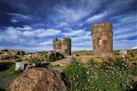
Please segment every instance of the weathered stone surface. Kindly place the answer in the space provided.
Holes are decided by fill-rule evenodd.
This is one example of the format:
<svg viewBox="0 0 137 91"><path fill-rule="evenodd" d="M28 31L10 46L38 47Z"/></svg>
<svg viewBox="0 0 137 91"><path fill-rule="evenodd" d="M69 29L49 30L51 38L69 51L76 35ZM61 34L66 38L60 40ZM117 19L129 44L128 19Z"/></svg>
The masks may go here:
<svg viewBox="0 0 137 91"><path fill-rule="evenodd" d="M64 83L65 82L61 80L61 77L59 72L51 70L44 68L34 68L30 70L25 73L24 73L14 81L11 84L8 90L9 91L66 91L66 87Z"/></svg>
<svg viewBox="0 0 137 91"><path fill-rule="evenodd" d="M59 52L65 55L71 55L71 39L70 38L66 38L60 39L56 38L54 39L53 40L53 47L54 51Z"/></svg>
<svg viewBox="0 0 137 91"><path fill-rule="evenodd" d="M93 47L94 56L97 57L112 56L113 48L113 41L112 34L113 36L112 32L113 34L112 29L112 24L107 22L101 22L103 23L98 23L94 25L93 25L92 29L92 33Z"/></svg>

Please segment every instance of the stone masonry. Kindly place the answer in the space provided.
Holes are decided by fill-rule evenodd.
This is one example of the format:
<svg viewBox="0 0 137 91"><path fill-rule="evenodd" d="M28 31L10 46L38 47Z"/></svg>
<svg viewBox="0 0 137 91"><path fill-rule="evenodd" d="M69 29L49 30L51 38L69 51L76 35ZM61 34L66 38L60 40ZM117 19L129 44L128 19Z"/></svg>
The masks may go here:
<svg viewBox="0 0 137 91"><path fill-rule="evenodd" d="M113 48L113 38L112 40L113 33L112 28L112 24L108 22L101 22L103 23L98 23L94 25L93 25L92 29L92 33L93 47L93 52L95 57L101 57L112 56Z"/></svg>
<svg viewBox="0 0 137 91"><path fill-rule="evenodd" d="M69 38L57 39L59 38L54 38L53 41L53 47L54 51L59 52L65 55L71 55L71 39Z"/></svg>

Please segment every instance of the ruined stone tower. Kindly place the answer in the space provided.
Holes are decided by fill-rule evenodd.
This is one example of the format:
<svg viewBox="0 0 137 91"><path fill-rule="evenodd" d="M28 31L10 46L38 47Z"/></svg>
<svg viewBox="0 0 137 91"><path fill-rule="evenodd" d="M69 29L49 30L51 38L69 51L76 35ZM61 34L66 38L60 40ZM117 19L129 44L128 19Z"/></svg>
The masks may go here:
<svg viewBox="0 0 137 91"><path fill-rule="evenodd" d="M98 23L94 25L93 25L92 29L92 33L93 47L94 56L97 57L101 57L112 56L113 48L113 41L112 36L113 38L112 24L107 22L101 22L103 23Z"/></svg>
<svg viewBox="0 0 137 91"><path fill-rule="evenodd" d="M61 40L57 38L54 38L53 41L53 47L54 51L59 52L60 52L61 48Z"/></svg>
<svg viewBox="0 0 137 91"><path fill-rule="evenodd" d="M53 47L54 51L59 52L65 55L71 55L71 39L70 38L66 38L60 39L56 38L54 39L53 40Z"/></svg>

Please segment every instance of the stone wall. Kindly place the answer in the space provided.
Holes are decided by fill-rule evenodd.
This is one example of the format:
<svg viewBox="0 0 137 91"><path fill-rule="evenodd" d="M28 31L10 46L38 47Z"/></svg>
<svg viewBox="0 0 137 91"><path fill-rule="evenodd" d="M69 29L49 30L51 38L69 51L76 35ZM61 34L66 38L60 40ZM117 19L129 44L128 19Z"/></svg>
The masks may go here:
<svg viewBox="0 0 137 91"><path fill-rule="evenodd" d="M102 22L104 23L98 23L94 25L93 25L92 29L92 33L93 47L94 56L97 57L99 57L112 56L113 48L113 37L112 39L113 35L112 28L112 24L107 22Z"/></svg>
<svg viewBox="0 0 137 91"><path fill-rule="evenodd" d="M54 51L59 52L65 55L70 55L71 53L71 39L70 38L66 38L60 39L57 38L53 39L53 47Z"/></svg>

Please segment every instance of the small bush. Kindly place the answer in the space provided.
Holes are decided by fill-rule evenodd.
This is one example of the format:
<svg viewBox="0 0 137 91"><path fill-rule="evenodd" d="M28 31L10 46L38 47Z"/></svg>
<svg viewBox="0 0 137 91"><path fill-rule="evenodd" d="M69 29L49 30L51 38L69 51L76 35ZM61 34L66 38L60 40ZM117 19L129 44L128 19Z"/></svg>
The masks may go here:
<svg viewBox="0 0 137 91"><path fill-rule="evenodd" d="M68 83L68 87L69 91L79 91L82 89L80 88L85 88L85 85L87 84L82 84L86 82L85 68L84 65L75 61L72 61L70 65L64 70L65 75L68 76L69 82L66 83Z"/></svg>
<svg viewBox="0 0 137 91"><path fill-rule="evenodd" d="M50 62L51 62L64 58L63 54L61 54L57 52L54 52L49 55L47 55L47 61Z"/></svg>
<svg viewBox="0 0 137 91"><path fill-rule="evenodd" d="M15 61L17 62L21 62L23 60L20 58L16 58Z"/></svg>
<svg viewBox="0 0 137 91"><path fill-rule="evenodd" d="M131 87L131 72L128 67L126 63L122 59L118 59L114 60L109 58L107 59L102 59L105 60L105 61L101 63L98 63L92 59L88 64L84 64L74 61L73 61L68 65L64 71L64 73L65 75L68 80L66 80L68 84L67 86L69 91L125 91L129 88Z"/></svg>
<svg viewBox="0 0 137 91"><path fill-rule="evenodd" d="M137 66L136 64L133 68L132 73L132 75L137 76Z"/></svg>

